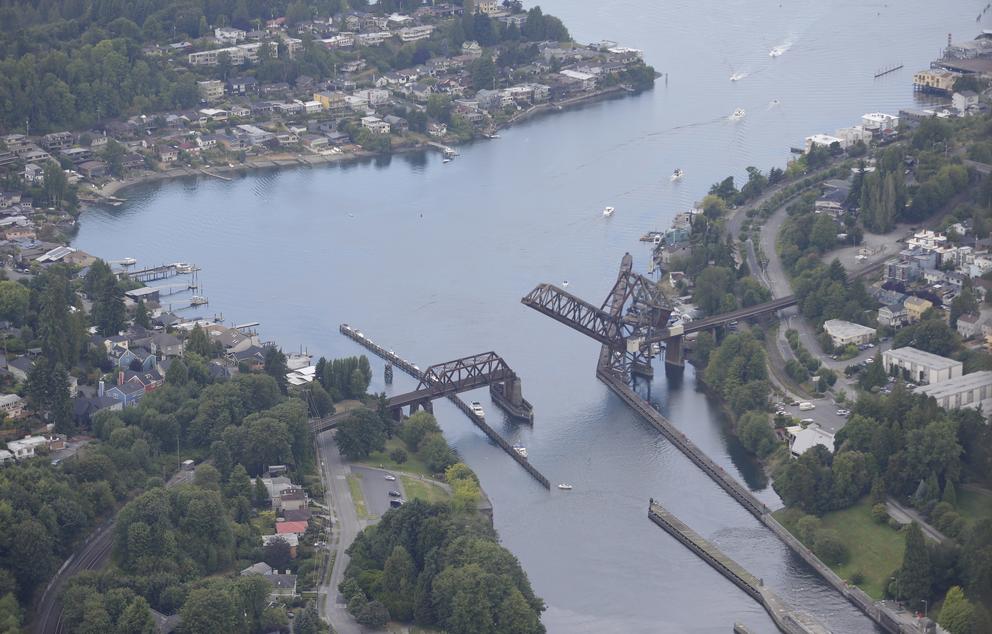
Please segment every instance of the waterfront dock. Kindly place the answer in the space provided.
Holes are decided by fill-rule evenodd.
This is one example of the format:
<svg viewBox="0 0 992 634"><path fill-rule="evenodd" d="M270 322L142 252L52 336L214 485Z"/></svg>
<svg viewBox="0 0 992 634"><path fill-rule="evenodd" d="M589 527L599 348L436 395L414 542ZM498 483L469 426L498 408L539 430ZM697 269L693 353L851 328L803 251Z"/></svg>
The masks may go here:
<svg viewBox="0 0 992 634"><path fill-rule="evenodd" d="M765 608L781 632L785 634L829 634L829 630L814 620L810 615L797 611L786 604L763 584L762 580L754 576L733 560L720 551L717 547L696 533L683 522L652 499L649 505L648 515L651 520L686 546Z"/></svg>
<svg viewBox="0 0 992 634"><path fill-rule="evenodd" d="M446 397L495 443L522 467L545 488L550 490L550 482L529 460L521 455L481 417L476 415L468 404L456 394ZM340 333L358 343L377 356L419 381L424 377L423 372L415 365L404 359L393 352L382 347L372 341L358 330L343 324L339 328ZM501 399L494 399L495 404L500 405L500 400L504 400L500 392Z"/></svg>

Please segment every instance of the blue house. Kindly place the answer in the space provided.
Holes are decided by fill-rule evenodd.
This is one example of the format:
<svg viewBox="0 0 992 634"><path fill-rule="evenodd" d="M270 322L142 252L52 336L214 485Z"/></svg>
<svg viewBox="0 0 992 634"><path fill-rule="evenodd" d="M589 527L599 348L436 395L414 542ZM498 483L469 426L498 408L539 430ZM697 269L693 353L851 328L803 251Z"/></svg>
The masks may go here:
<svg viewBox="0 0 992 634"><path fill-rule="evenodd" d="M121 402L124 408L138 403L145 393L145 387L137 377L133 377L122 384L114 386L106 390L105 394L111 398Z"/></svg>

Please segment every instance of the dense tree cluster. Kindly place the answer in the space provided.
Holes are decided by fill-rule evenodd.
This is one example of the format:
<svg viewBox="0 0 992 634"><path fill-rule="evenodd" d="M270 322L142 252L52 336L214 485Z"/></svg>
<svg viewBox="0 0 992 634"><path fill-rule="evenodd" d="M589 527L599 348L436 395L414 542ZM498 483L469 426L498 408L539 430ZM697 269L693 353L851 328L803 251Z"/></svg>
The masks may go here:
<svg viewBox="0 0 992 634"><path fill-rule="evenodd" d="M707 386L725 401L735 415L741 415L750 410L763 410L767 405L769 390L765 355L763 345L749 332L729 334L723 341L709 356L709 361L704 374L704 380Z"/></svg>
<svg viewBox="0 0 992 634"><path fill-rule="evenodd" d="M365 529L348 550L351 559L341 591L348 600L349 611L363 624L379 628L388 618L442 629L453 634L524 634L545 632L539 618L545 603L534 595L526 575L513 555L498 544L494 532L478 515L459 512L446 504L428 504L415 500L385 514L379 524Z"/></svg>
<svg viewBox="0 0 992 634"><path fill-rule="evenodd" d="M349 399L359 399L365 396L372 376L371 367L365 354L358 357L339 358L328 361L322 357L316 365L316 376L317 380L334 401Z"/></svg>
<svg viewBox="0 0 992 634"><path fill-rule="evenodd" d="M842 264L835 259L830 265L816 264L810 268L797 270L798 276L792 284L803 316L818 325L829 319L841 319L858 323L872 323L868 312L876 307L877 303L868 293L861 279L849 280Z"/></svg>

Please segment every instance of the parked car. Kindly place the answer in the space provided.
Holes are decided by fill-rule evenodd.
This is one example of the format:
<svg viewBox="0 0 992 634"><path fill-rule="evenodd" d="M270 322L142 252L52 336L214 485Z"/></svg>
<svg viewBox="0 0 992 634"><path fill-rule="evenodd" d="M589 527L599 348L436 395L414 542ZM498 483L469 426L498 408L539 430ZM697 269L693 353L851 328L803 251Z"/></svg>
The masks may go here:
<svg viewBox="0 0 992 634"><path fill-rule="evenodd" d="M391 500L390 501L390 507L395 508L399 508L405 502L401 499L393 499Z"/></svg>
<svg viewBox="0 0 992 634"><path fill-rule="evenodd" d="M396 477L390 474L385 474L384 476L385 480L390 481L396 481Z"/></svg>
<svg viewBox="0 0 992 634"><path fill-rule="evenodd" d="M815 406L813 403L806 401L808 402L800 402L799 407L800 411L807 411L811 410L815 408Z"/></svg>
<svg viewBox="0 0 992 634"><path fill-rule="evenodd" d="M391 497L399 498L403 495L399 492L394 490L390 490L387 494Z"/></svg>

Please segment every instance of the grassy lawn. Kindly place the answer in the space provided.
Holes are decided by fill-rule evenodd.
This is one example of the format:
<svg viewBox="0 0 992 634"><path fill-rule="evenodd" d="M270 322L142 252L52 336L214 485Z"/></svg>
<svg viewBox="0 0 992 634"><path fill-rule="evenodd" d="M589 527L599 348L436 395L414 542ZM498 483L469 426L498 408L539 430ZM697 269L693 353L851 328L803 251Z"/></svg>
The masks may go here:
<svg viewBox="0 0 992 634"><path fill-rule="evenodd" d="M361 464L373 467L379 467L392 470L402 471L424 475L431 475L429 470L420 458L408 451L404 443L395 435L392 439L387 440L385 450L371 454L368 458L357 464ZM407 460L401 464L394 461L389 457L389 453L397 448L401 448L407 452Z"/></svg>
<svg viewBox="0 0 992 634"><path fill-rule="evenodd" d="M960 488L957 491L957 505L959 513L969 522L973 523L982 519L992 518L992 497L988 496L976 491Z"/></svg>
<svg viewBox="0 0 992 634"><path fill-rule="evenodd" d="M348 474L347 480L352 498L356 511L357 515L360 520L366 520L370 518L364 498L359 478L353 474Z"/></svg>
<svg viewBox="0 0 992 634"><path fill-rule="evenodd" d="M400 479L402 483L407 499L419 499L429 503L439 502L449 500L449 493L444 489L431 483L422 481L412 477L404 475L400 475Z"/></svg>
<svg viewBox="0 0 992 634"><path fill-rule="evenodd" d="M870 499L866 497L850 508L825 514L821 519L823 528L836 530L848 548L849 556L847 564L832 567L837 574L848 581L859 571L863 576L863 582L858 586L875 599L882 599L884 587L892 573L901 566L905 543L905 534L889 528L887 524L877 524L871 517ZM794 532L793 522L799 517L784 509L776 512L776 516L789 530Z"/></svg>

